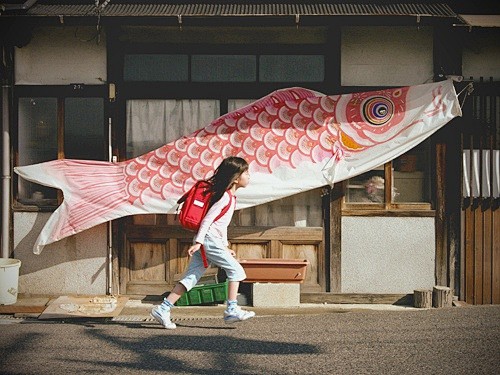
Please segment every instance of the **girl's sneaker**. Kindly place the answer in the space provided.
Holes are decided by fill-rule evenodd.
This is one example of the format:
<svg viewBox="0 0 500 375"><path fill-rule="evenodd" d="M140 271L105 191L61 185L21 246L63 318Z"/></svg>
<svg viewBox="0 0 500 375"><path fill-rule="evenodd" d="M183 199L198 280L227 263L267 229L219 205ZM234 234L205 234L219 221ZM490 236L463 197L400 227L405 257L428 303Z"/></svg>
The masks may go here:
<svg viewBox="0 0 500 375"><path fill-rule="evenodd" d="M161 324L164 328L169 329L174 329L176 328L176 324L172 322L171 323L170 315L170 311L167 311L161 308L159 307L161 306L157 306L152 309L152 310L150 314L153 318Z"/></svg>
<svg viewBox="0 0 500 375"><path fill-rule="evenodd" d="M224 313L224 319L225 323L233 323L241 321L244 321L252 318L255 316L255 312L242 310L239 308L237 308L231 311L225 310Z"/></svg>

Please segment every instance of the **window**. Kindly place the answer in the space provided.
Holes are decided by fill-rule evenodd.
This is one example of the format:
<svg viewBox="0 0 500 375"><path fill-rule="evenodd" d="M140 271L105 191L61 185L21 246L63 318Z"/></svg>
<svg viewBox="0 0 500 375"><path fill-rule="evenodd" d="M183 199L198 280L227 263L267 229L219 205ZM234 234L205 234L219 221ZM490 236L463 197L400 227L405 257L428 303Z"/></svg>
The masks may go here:
<svg viewBox="0 0 500 375"><path fill-rule="evenodd" d="M22 166L44 162L63 157L79 159L105 160L106 140L104 122L104 102L102 98L72 98L60 99L53 97L20 97L18 101L18 160L17 165ZM43 207L53 207L58 205L57 189L42 186L19 178L17 186L17 202L23 205Z"/></svg>
<svg viewBox="0 0 500 375"><path fill-rule="evenodd" d="M350 179L347 186L346 202L353 203L367 204L368 203L385 203L385 188L384 165L373 170Z"/></svg>
<svg viewBox="0 0 500 375"><path fill-rule="evenodd" d="M141 54L135 55L125 55L124 62L124 77L125 81L168 81L172 82L179 81L188 81L188 55Z"/></svg>
<svg viewBox="0 0 500 375"><path fill-rule="evenodd" d="M126 130L127 150L127 159L134 158L191 133L208 124L219 116L220 112L220 105L218 100L177 100L173 99L167 100L155 100L145 99L143 100L128 100L126 105L127 115L127 126Z"/></svg>
<svg viewBox="0 0 500 375"><path fill-rule="evenodd" d="M324 56L320 55L261 55L259 61L260 65L259 72L260 82L322 82L324 79Z"/></svg>
<svg viewBox="0 0 500 375"><path fill-rule="evenodd" d="M123 77L126 82L202 82L206 83L219 82L242 82L246 83L263 82L280 82L284 83L297 82L323 82L325 75L325 60L324 55L289 55L285 54L263 55L257 53L252 55L209 54L128 54L124 56L124 66Z"/></svg>
<svg viewBox="0 0 500 375"><path fill-rule="evenodd" d="M66 158L75 159L98 160L103 160L103 156L107 145L107 141L104 132L104 104L102 98L66 98L64 111L65 115L64 128L64 153Z"/></svg>
<svg viewBox="0 0 500 375"><path fill-rule="evenodd" d="M398 208L415 209L431 209L430 178L430 142L426 141L391 162L348 180L345 201L345 208L371 208L394 209Z"/></svg>
<svg viewBox="0 0 500 375"><path fill-rule="evenodd" d="M57 98L40 98L19 98L19 126L18 141L19 149L18 164L21 166L39 163L55 159L57 159L57 132L58 128L57 119L58 103ZM19 177L18 190L18 201L24 204L43 205L57 205L57 194L55 189L50 188L26 181Z"/></svg>
<svg viewBox="0 0 500 375"><path fill-rule="evenodd" d="M250 55L192 55L192 82L256 82L256 56Z"/></svg>
<svg viewBox="0 0 500 375"><path fill-rule="evenodd" d="M309 191L297 194L267 203L237 211L234 214L231 225L238 226L280 226L303 227L320 227L323 225L322 208L322 188L318 188Z"/></svg>

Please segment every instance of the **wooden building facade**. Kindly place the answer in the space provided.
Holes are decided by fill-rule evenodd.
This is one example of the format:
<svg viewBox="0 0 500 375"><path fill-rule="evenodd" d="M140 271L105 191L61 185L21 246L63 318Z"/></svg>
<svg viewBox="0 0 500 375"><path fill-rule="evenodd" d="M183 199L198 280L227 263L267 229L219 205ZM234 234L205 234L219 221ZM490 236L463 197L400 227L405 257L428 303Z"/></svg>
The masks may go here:
<svg viewBox="0 0 500 375"><path fill-rule="evenodd" d="M162 5L139 1L101 2L101 6L38 1L30 9L4 9L0 15L2 23L4 103L8 101L11 167L8 240L13 256L23 260L19 291L32 294L107 293L133 295L162 294L170 290L188 262L186 252L193 235L181 229L172 215L136 215L96 227L47 247L39 257L32 254L30 249L42 226L63 198L60 192L18 179L11 168L58 158L126 160L196 130L217 117L283 87L300 86L330 94L336 94L418 84L443 79L447 75L464 75L465 81L457 85L457 91L464 89L472 78L474 90L464 103L464 114L414 150L370 172L344 182L237 212L229 231L231 246L240 258L309 259L310 265L302 290L302 301L329 302L394 302L405 300L415 289L443 285L450 286L459 298L470 303L500 303L500 263L498 203L499 102L498 27L471 24L446 2L417 4L384 2L376 5L327 1L302 3L189 1Z"/></svg>

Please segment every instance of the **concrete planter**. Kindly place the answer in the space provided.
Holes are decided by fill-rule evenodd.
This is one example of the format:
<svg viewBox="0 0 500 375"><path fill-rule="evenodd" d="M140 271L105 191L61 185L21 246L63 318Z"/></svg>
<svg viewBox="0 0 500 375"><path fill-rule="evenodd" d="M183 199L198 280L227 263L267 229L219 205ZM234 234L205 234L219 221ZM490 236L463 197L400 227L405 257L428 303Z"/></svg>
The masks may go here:
<svg viewBox="0 0 500 375"><path fill-rule="evenodd" d="M306 268L309 263L307 260L281 259L275 259L270 258L266 259L244 259L240 260L240 263L243 267L248 277L242 282L263 282L286 283L303 283L306 273Z"/></svg>

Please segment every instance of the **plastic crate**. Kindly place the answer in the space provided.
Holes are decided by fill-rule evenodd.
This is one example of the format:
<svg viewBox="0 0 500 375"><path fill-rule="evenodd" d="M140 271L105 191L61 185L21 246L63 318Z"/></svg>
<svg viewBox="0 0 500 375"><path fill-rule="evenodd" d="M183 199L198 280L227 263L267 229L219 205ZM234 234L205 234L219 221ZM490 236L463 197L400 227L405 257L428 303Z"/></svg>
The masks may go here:
<svg viewBox="0 0 500 375"><path fill-rule="evenodd" d="M189 306L207 304L211 304L223 302L227 300L227 293L228 283L227 281L223 283L203 285L198 285L194 287L189 291L183 294L176 303L177 306Z"/></svg>

